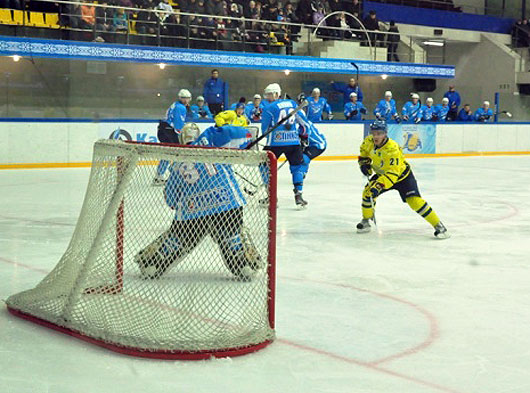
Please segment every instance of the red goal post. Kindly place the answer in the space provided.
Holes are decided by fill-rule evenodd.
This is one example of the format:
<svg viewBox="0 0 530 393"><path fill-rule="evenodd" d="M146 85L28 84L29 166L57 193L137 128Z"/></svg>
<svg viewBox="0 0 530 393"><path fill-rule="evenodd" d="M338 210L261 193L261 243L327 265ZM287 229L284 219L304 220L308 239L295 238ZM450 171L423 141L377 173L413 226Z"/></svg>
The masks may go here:
<svg viewBox="0 0 530 393"><path fill-rule="evenodd" d="M120 353L149 358L194 360L247 354L267 346L274 338L276 199L276 158L269 152L139 143L103 140L96 142L90 178L80 216L68 248L56 267L34 288L13 295L7 299L8 310L14 315ZM195 168L214 168L217 177L205 183L223 200L220 213L208 214L182 224L181 204L170 208L168 200L172 179L163 187L153 187L151 183L160 159L169 162L171 176L187 175L188 182L181 182L176 195L188 195L182 201L198 211L209 208L213 191L199 189ZM146 275L146 262L156 261L150 268L164 266L162 274L154 276ZM153 258L145 258L152 251Z"/></svg>

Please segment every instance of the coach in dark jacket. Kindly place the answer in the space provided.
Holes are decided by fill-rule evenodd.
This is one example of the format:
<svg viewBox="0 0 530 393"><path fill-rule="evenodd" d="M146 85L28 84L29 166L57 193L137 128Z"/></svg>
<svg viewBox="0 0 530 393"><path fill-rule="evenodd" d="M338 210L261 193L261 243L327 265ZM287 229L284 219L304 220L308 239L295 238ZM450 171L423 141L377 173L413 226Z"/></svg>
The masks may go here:
<svg viewBox="0 0 530 393"><path fill-rule="evenodd" d="M211 73L211 78L206 81L204 85L203 95L207 104L211 111L214 116L220 112L225 111L228 107L228 84L219 78L219 73L217 69L213 69Z"/></svg>

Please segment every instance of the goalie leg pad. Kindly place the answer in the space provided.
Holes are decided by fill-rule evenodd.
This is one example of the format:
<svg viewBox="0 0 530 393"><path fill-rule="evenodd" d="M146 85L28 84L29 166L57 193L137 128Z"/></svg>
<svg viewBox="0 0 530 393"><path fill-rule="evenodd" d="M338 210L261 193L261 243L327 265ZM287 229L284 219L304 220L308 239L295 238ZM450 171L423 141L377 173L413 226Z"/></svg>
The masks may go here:
<svg viewBox="0 0 530 393"><path fill-rule="evenodd" d="M142 278L149 279L156 279L162 276L169 267L183 255L182 249L176 236L172 235L171 230L168 230L136 255L134 259L138 265L141 273Z"/></svg>

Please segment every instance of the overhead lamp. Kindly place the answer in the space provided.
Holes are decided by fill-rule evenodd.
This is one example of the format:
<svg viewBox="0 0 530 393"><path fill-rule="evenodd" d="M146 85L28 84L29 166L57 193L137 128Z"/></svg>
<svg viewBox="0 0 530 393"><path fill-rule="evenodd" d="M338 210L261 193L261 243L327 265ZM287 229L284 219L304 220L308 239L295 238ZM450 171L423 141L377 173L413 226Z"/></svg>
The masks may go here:
<svg viewBox="0 0 530 393"><path fill-rule="evenodd" d="M158 65L161 70L162 70L166 68L166 64L162 63L161 63L159 64Z"/></svg>
<svg viewBox="0 0 530 393"><path fill-rule="evenodd" d="M431 46L442 47L444 46L444 42L440 41L434 41L431 40L427 41L423 41L423 44L427 46Z"/></svg>
<svg viewBox="0 0 530 393"><path fill-rule="evenodd" d="M382 74L381 77L384 81L385 80L388 78L388 75L386 74Z"/></svg>
<svg viewBox="0 0 530 393"><path fill-rule="evenodd" d="M285 75L287 76L292 72L290 70L284 70Z"/></svg>
<svg viewBox="0 0 530 393"><path fill-rule="evenodd" d="M13 55L12 57L14 62L17 62L22 58L18 55Z"/></svg>

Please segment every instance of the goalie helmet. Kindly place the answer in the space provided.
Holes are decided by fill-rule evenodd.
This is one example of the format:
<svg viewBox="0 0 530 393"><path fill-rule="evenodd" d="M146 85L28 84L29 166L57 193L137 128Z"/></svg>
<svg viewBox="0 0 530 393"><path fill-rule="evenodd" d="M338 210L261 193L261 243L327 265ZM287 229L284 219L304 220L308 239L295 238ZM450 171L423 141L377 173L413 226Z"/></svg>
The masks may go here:
<svg viewBox="0 0 530 393"><path fill-rule="evenodd" d="M281 88L279 84L277 83L271 83L273 84L269 84L265 89L264 92L264 96L277 94L278 95L278 99L281 95Z"/></svg>
<svg viewBox="0 0 530 393"><path fill-rule="evenodd" d="M197 139L200 134L200 130L196 123L186 123L182 128L180 133L178 134L179 138L179 143L183 145L186 145L191 143Z"/></svg>
<svg viewBox="0 0 530 393"><path fill-rule="evenodd" d="M387 133L387 125L385 121L381 120L377 120L370 124L370 131L381 131Z"/></svg>

